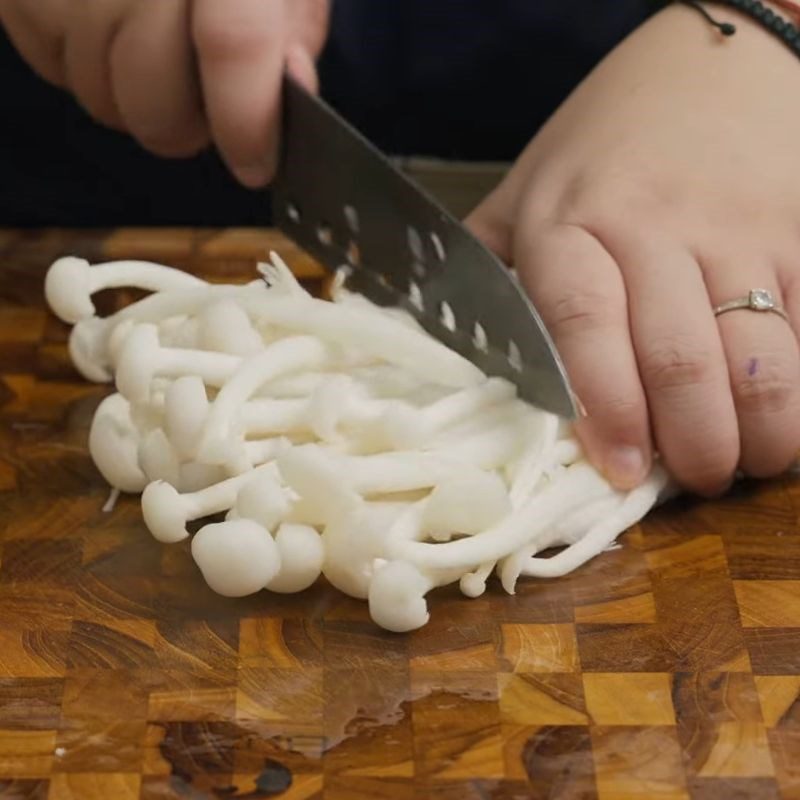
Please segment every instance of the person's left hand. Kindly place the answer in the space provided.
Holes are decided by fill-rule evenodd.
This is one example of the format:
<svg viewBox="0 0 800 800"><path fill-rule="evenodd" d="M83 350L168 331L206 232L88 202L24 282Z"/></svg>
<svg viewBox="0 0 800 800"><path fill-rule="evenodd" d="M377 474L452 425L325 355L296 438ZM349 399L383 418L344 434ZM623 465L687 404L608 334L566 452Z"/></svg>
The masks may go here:
<svg viewBox="0 0 800 800"><path fill-rule="evenodd" d="M633 487L647 474L655 448L672 474L685 488L708 495L725 490L738 468L756 478L777 475L790 465L800 447L800 355L796 333L800 330L800 171L800 60L754 21L724 9L718 14L737 23L738 33L725 41L692 10L674 5L647 23L601 64L540 132L501 185L470 216L466 222L493 249L516 268L555 340L587 416L576 425L590 459L621 488ZM715 318L713 307L747 295L754 288L767 288L788 311L789 322L776 313L735 310Z"/></svg>

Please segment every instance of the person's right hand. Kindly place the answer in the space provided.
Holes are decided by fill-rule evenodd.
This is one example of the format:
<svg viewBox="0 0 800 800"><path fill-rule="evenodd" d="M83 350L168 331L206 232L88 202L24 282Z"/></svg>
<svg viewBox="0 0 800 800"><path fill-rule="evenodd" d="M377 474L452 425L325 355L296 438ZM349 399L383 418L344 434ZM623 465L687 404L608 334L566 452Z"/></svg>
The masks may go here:
<svg viewBox="0 0 800 800"><path fill-rule="evenodd" d="M130 133L144 148L163 157L189 157L213 142L238 180L249 187L263 186L272 176L276 163L281 77L285 68L308 89L317 91L315 60L324 43L328 28L329 0L81 0L1 0L0 20L18 51L41 77L71 92L95 120L107 126Z"/></svg>

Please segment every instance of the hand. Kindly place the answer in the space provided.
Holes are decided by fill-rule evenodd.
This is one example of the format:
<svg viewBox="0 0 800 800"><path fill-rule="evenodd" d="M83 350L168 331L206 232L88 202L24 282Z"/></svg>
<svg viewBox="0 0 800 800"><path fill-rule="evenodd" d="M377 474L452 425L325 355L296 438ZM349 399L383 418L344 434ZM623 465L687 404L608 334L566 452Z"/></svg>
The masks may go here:
<svg viewBox="0 0 800 800"><path fill-rule="evenodd" d="M796 169L800 136L800 106L792 100L800 89L800 60L752 20L723 8L716 15L736 22L739 33L724 41L691 9L674 5L644 25L601 64L541 131L500 186L467 219L474 231L517 269L552 334L587 414L576 426L589 456L621 489L633 486L645 476L655 449L684 488L711 495L727 488L738 467L756 478L777 475L792 463L800 446L800 187ZM715 317L712 308L761 287L770 290L789 313L789 323L777 314L738 310Z"/></svg>
<svg viewBox="0 0 800 800"><path fill-rule="evenodd" d="M105 125L131 134L143 147L163 157L191 157L213 141L233 173L247 186L256 187L267 183L275 169L280 84L284 66L311 91L318 88L314 60L323 46L327 32L329 0L82 0L4 0L0 5L0 21L24 59L46 80L73 93L91 115Z"/></svg>

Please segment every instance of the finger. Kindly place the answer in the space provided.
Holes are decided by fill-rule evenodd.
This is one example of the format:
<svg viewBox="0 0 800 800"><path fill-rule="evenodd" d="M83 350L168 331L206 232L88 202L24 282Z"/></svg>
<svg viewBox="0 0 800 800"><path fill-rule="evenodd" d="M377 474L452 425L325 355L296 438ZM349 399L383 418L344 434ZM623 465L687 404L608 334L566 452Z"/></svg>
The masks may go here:
<svg viewBox="0 0 800 800"><path fill-rule="evenodd" d="M185 157L193 155L207 145L209 138L202 107L202 101L191 42L187 0L159 0L134 4L113 42L110 59L114 99L128 130L146 149L164 157Z"/></svg>
<svg viewBox="0 0 800 800"><path fill-rule="evenodd" d="M289 75L309 92L316 95L319 91L319 79L315 62L309 51L303 45L293 44L286 49L286 69Z"/></svg>
<svg viewBox="0 0 800 800"><path fill-rule="evenodd" d="M125 130L125 124L116 105L111 80L109 55L113 39L124 17L128 4L122 0L108 0L108 2L83 4L81 13L67 14L68 24L64 57L68 86L80 103L95 120L108 127L118 130Z"/></svg>
<svg viewBox="0 0 800 800"><path fill-rule="evenodd" d="M800 352L792 325L776 313L740 309L719 315L717 321L723 342L738 421L741 444L740 466L745 473L758 478L778 475L791 465L800 446ZM750 287L767 288L778 302L782 304L782 297L776 276L769 268L758 266L758 260L752 260L753 267L732 269L729 264L706 270L705 278L712 301L716 305L747 295Z"/></svg>
<svg viewBox="0 0 800 800"><path fill-rule="evenodd" d="M645 396L639 377L628 327L626 292L618 267L610 255L597 239L580 227L561 223L550 223L537 226L518 225L515 255L519 273L555 342L576 393L586 410L586 418L577 421L576 430L591 461L619 488L631 488L642 481L650 468L652 453Z"/></svg>
<svg viewBox="0 0 800 800"><path fill-rule="evenodd" d="M11 42L28 65L43 79L60 88L64 88L66 83L64 60L64 32L53 23L53 19L60 19L53 8L53 15L34 13L29 7L15 3L7 3L0 8L0 20Z"/></svg>
<svg viewBox="0 0 800 800"><path fill-rule="evenodd" d="M206 111L213 138L228 166L243 184L252 187L264 185L273 175L277 158L277 128L284 57L285 24L283 3L258 0L229 0L225 4L215 0L196 0L193 17L193 36L199 59L201 78Z"/></svg>
<svg viewBox="0 0 800 800"><path fill-rule="evenodd" d="M512 168L497 185L465 218L464 223L481 242L507 264L514 265L514 234L522 203L526 205L526 215L532 219L544 219L554 205L551 186L560 186L559 177L551 175L546 178L534 174L535 166L533 162L535 152L530 144ZM531 193L531 186L536 187L536 195Z"/></svg>
<svg viewBox="0 0 800 800"><path fill-rule="evenodd" d="M684 487L702 494L714 494L724 490L733 478L739 457L739 444L736 415L731 394L723 349L699 266L692 256L670 240L651 235L647 239L628 236L614 251L621 268L631 300L629 306L631 328L641 376L647 395L653 429L658 449L669 470Z"/></svg>

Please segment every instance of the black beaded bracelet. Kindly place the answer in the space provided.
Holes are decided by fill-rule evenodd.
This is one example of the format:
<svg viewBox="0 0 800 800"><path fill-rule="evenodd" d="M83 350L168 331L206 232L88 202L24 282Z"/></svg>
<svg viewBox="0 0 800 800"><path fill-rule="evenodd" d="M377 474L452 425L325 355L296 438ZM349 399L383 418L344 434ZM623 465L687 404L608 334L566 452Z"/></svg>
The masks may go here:
<svg viewBox="0 0 800 800"><path fill-rule="evenodd" d="M751 17L776 36L800 58L800 29L787 20L783 18L758 0L716 0L732 7L742 13ZM701 3L697 0L680 0L699 12L724 35L729 36L736 32L735 26L728 22L720 22L713 18Z"/></svg>

